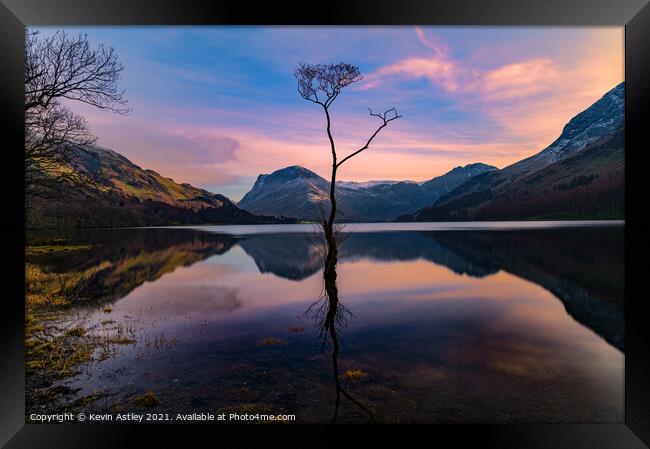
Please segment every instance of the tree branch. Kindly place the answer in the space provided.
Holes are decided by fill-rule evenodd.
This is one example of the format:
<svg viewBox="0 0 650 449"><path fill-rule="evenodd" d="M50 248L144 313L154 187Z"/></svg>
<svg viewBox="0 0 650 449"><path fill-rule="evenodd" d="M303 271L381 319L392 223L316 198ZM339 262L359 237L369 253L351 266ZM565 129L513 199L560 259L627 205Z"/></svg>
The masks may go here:
<svg viewBox="0 0 650 449"><path fill-rule="evenodd" d="M85 34L71 37L61 30L49 37L39 40L36 32L26 33L24 66L25 80L25 184L26 196L42 196L63 191L66 186L88 184L88 174L78 171L78 160L96 140L90 133L84 119L62 105L60 101L65 98L122 114L126 114L131 110L125 107L127 101L122 90L117 87L123 67L113 49L102 45L92 48Z"/></svg>
<svg viewBox="0 0 650 449"><path fill-rule="evenodd" d="M337 167L341 166L345 162L368 148L373 140L379 133L382 129L388 125L388 123L399 118L404 117L397 114L396 108L392 108L386 111L382 114L377 113L373 113L372 109L368 108L371 116L377 117L381 119L382 123L373 134L369 138L364 146L347 156L337 163ZM392 117L387 115L392 112L393 113Z"/></svg>

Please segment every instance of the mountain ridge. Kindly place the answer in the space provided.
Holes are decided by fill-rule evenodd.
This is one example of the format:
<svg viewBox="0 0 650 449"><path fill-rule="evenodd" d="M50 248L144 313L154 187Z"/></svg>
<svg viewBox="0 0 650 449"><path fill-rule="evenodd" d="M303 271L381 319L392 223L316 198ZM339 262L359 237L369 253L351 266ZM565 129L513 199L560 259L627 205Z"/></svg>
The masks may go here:
<svg viewBox="0 0 650 449"><path fill-rule="evenodd" d="M443 175L421 183L409 181L393 181L363 186L348 187L345 181L341 184L337 183L336 191L341 221L391 221L403 212L414 211L473 176L497 168L481 163L474 163L456 167ZM294 165L277 170L270 174L260 174L251 190L236 204L241 208L255 214L278 215L299 219L319 221L329 206L329 181L310 170L303 167Z"/></svg>
<svg viewBox="0 0 650 449"><path fill-rule="evenodd" d="M590 188L601 191L599 197L607 200L609 212L598 211L593 198L588 199L588 205L576 202L579 195L571 198L560 189L546 189L543 195L552 196L557 205L553 213L541 214L527 205L532 199L539 204L542 198L532 195L527 198L515 192L518 188L530 195L531 189L524 187L524 179L535 175L539 177L553 173L543 171L552 165L568 160L584 152L612 139L618 146L615 150L617 160L624 161L624 95L624 81L606 93L589 107L575 116L564 126L561 134L552 144L535 154L495 172L474 177L452 191L439 197L436 201L412 214L398 216L397 221L457 221L499 219L518 219L623 218L623 202L616 207L610 206L613 198L623 198L623 170L617 165L610 167L602 165L608 156L594 149L591 154L599 153L601 166L587 174L593 180L600 177ZM618 181L610 183L608 192L604 192L603 180L607 177L608 169L618 177ZM496 213L497 208L489 205L498 202L502 205L500 213ZM533 211L528 215L518 212L517 209ZM503 202L507 197L512 202L506 208ZM573 189L584 186L572 185L570 179L567 185ZM571 172L566 171L564 177L576 177ZM573 165L572 169L579 171L586 168ZM548 197L542 201L548 203L552 200ZM575 183L585 182L576 178Z"/></svg>
<svg viewBox="0 0 650 449"><path fill-rule="evenodd" d="M50 199L34 198L29 201L26 213L26 228L89 227L157 226L164 225L234 223L281 223L294 221L267 216L259 216L240 209L226 196L195 187L188 183L180 184L150 169L144 169L114 150L93 145L82 150L78 148L72 167L84 180L80 185L60 185L61 191L57 198Z"/></svg>

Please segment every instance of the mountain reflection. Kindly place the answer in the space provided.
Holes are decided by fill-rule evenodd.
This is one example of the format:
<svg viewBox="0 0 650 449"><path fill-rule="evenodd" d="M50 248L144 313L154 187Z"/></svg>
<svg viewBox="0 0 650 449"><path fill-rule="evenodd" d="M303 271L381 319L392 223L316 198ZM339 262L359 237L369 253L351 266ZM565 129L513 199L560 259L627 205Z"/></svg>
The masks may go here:
<svg viewBox="0 0 650 449"><path fill-rule="evenodd" d="M424 260L447 268L457 274L480 278L504 271L539 285L555 295L574 319L591 329L620 350L624 348L623 257L623 228L592 228L513 231L377 232L347 234L339 249L339 264L367 259L386 262ZM37 245L59 238L75 244L93 244L90 250L27 256L27 262L40 265L47 271L57 273L78 273L67 292L79 304L99 305L116 301L144 283L154 281L165 274L227 252L238 245L253 260L260 273L271 273L286 280L301 281L323 270L322 255L307 234L256 234L239 237L184 229L120 229L91 231L32 233L28 235L29 243ZM239 300L229 293L229 300L218 306L226 310L237 308ZM186 294L198 297L212 294L204 287L198 287Z"/></svg>
<svg viewBox="0 0 650 449"><path fill-rule="evenodd" d="M322 255L317 247L311 243L310 238L304 234L259 234L246 237L239 241L239 245L253 260L261 273L272 273L282 278L299 281L306 278L321 270L323 266Z"/></svg>
<svg viewBox="0 0 650 449"><path fill-rule="evenodd" d="M339 251L339 260L343 262L366 258L381 261L407 261L423 259L448 268L455 273L479 278L494 274L502 270L542 286L562 301L568 313L579 322L593 330L620 350L624 350L623 243L623 231L617 228L601 229L564 229L525 231L467 231L356 233L348 233ZM247 237L240 243L262 272L270 272L285 279L298 280L311 276L322 269L322 258L304 234L276 235L271 236L259 235Z"/></svg>
<svg viewBox="0 0 650 449"><path fill-rule="evenodd" d="M41 245L59 241L77 245L89 244L91 248L86 250L34 255L27 255L26 262L36 264L49 273L72 273L72 282L68 281L65 286L65 295L73 300L76 305L82 306L87 305L98 306L121 299L137 287L147 282L152 282L182 266L190 266L209 257L227 252L236 242L235 237L190 231L175 232L162 229L115 229L113 230L92 230L80 232L62 231L32 232L28 234L28 245ZM232 308L235 304L229 300L230 305L223 307ZM64 288L59 285L52 285L51 288Z"/></svg>

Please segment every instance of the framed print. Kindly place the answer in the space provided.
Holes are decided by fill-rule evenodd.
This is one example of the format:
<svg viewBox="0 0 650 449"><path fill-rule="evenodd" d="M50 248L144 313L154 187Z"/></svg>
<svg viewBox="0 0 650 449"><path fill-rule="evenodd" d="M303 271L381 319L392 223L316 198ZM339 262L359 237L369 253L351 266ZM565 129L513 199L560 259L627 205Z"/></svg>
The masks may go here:
<svg viewBox="0 0 650 449"><path fill-rule="evenodd" d="M506 448L644 448L650 444L648 341L645 329L643 252L648 246L644 174L648 101L650 8L644 0L551 2L350 2L315 5L154 2L2 1L2 88L6 165L3 225L8 241L2 382L2 443L11 448L177 446L235 438L243 444L335 445L341 423L353 427L348 444L402 443L409 439L452 439L458 446Z"/></svg>

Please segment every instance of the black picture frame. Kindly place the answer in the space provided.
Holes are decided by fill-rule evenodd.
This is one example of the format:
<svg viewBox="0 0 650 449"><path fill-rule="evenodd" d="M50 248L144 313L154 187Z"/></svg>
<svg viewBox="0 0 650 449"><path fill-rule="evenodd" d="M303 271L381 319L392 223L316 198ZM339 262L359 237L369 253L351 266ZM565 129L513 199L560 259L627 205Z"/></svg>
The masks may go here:
<svg viewBox="0 0 650 449"><path fill-rule="evenodd" d="M644 162L649 139L647 135L650 98L650 5L647 0L496 0L392 1L332 0L326 4L256 3L221 1L144 0L138 2L122 0L0 0L0 86L3 159L2 229L5 234L5 268L3 274L2 346L0 376L0 442L8 448L193 447L192 441L204 440L211 445L236 444L246 448L254 442L266 445L276 442L286 446L296 446L404 444L413 439L442 447L549 448L629 449L650 447L650 342L648 338L643 255L648 247L650 223L644 215L650 186ZM149 24L183 25L187 24L370 25L531 25L580 26L609 25L625 26L626 132L625 249L626 333L625 356L625 424L523 424L501 425L362 426L351 433L325 426L255 426L249 429L238 425L205 425L25 424L24 407L24 289L24 238L24 224L23 167L20 155L23 144L23 75L24 27L43 25L144 25Z"/></svg>

